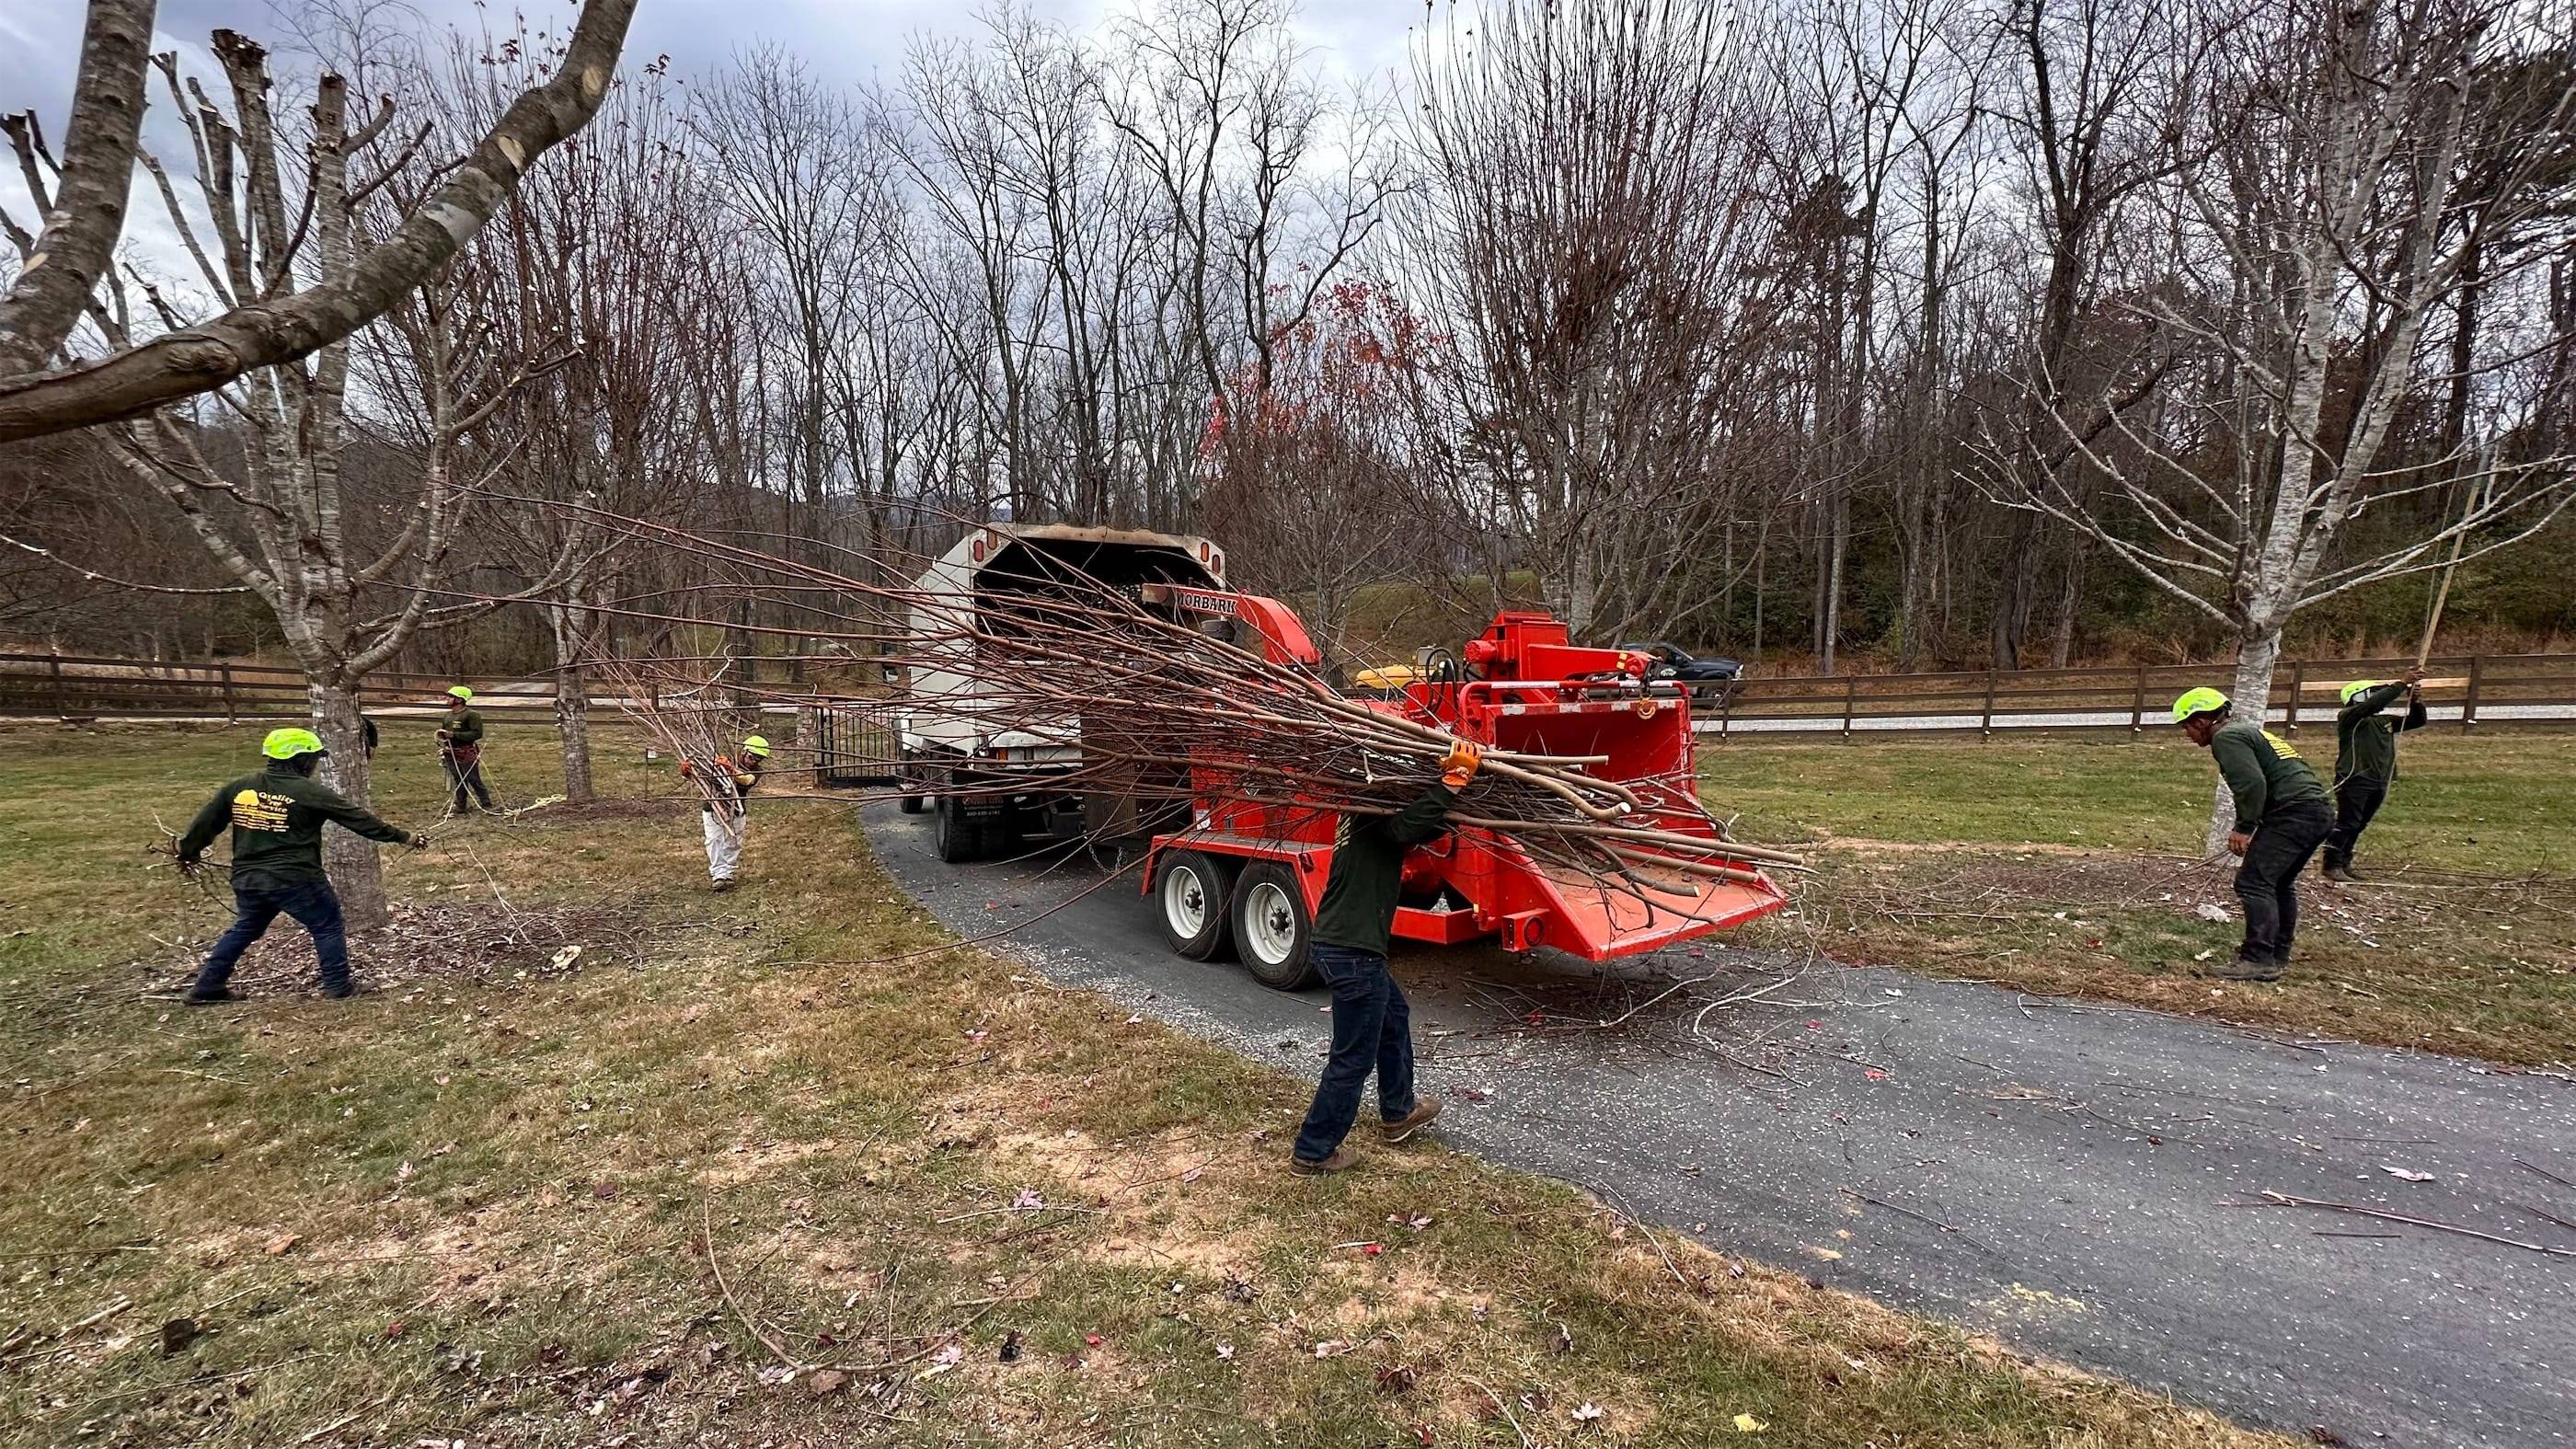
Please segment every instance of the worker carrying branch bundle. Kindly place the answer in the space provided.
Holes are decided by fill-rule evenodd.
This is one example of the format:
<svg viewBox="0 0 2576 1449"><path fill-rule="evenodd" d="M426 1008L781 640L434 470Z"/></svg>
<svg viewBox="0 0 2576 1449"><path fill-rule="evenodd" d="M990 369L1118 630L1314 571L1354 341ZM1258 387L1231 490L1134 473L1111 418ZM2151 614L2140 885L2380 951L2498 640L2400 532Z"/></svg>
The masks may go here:
<svg viewBox="0 0 2576 1449"><path fill-rule="evenodd" d="M723 893L734 889L747 829L746 797L756 787L772 751L767 739L756 734L745 737L739 746L739 762L731 755L717 755L712 771L702 772L685 759L679 767L682 777L694 780L702 790L702 827L713 892Z"/></svg>
<svg viewBox="0 0 2576 1449"><path fill-rule="evenodd" d="M2335 773L2335 821L2323 848L2325 878L2342 884L2360 879L2350 868L2358 841L2382 805L2396 776L2397 734L2423 727L2428 721L2420 686L2425 673L2419 666L2390 682L2355 681L2343 687L2337 725L2338 752ZM2409 705L2402 718L2385 712L2402 698Z"/></svg>
<svg viewBox="0 0 2576 1449"><path fill-rule="evenodd" d="M1442 762L1443 778L1395 815L1342 815L1337 828L1331 867L1314 919L1308 960L1332 990L1332 1047L1314 1097L1294 1144L1292 1167L1302 1174L1326 1174L1347 1170L1358 1159L1343 1142L1356 1119L1364 1083L1375 1071L1385 1140L1401 1143L1433 1119L1442 1108L1439 1097L1416 1094L1408 1001L1390 973L1387 959L1406 851L1442 832L1447 812L1483 763L1480 749L1472 743L1456 741Z"/></svg>
<svg viewBox="0 0 2576 1449"><path fill-rule="evenodd" d="M446 691L447 712L437 731L441 760L451 796L450 813L465 814L478 802L481 809L489 811L494 807L492 797L482 778L479 761L484 726L478 712L470 706L475 693L467 686L457 684Z"/></svg>
<svg viewBox="0 0 2576 1449"><path fill-rule="evenodd" d="M227 984L239 956L283 913L304 926L313 938L323 995L340 999L352 994L342 909L323 867L320 838L325 821L335 821L365 838L424 849L428 838L388 824L311 776L326 752L319 737L306 728L272 730L263 742L264 770L224 784L200 810L176 848L181 868L194 870L217 833L229 826L231 838L230 876L236 903L236 919L210 952L184 1001L195 1006L235 999Z"/></svg>
<svg viewBox="0 0 2576 1449"><path fill-rule="evenodd" d="M2234 963L2212 973L2228 980L2277 981L2290 960L2298 922L2297 879L2334 825L2326 788L2287 742L2263 728L2259 717L2235 719L2228 696L2206 687L2186 692L2173 703L2173 719L2195 743L2209 750L2234 801L2235 817L2226 847L2243 860L2233 884L2245 911L2245 936Z"/></svg>

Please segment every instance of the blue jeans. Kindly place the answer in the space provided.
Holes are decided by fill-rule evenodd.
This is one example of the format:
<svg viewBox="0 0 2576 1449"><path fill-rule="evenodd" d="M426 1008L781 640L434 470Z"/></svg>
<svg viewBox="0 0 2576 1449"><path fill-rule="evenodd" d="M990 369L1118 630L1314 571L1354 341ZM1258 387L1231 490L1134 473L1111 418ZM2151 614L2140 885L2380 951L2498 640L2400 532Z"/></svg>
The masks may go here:
<svg viewBox="0 0 2576 1449"><path fill-rule="evenodd" d="M314 942L323 987L337 990L350 982L342 909L330 885L319 882L269 889L235 888L237 918L208 954L196 982L197 989L212 991L224 987L244 950L261 938L277 916L283 913L307 928Z"/></svg>
<svg viewBox="0 0 2576 1449"><path fill-rule="evenodd" d="M1314 1163L1326 1159L1340 1146L1356 1119L1364 1084L1373 1069L1377 1075L1380 1111L1386 1121L1399 1121L1416 1107L1413 1054L1408 1001L1391 976L1386 958L1374 953L1318 943L1311 946L1308 959L1332 990L1332 1047L1312 1104L1293 1146L1297 1158Z"/></svg>

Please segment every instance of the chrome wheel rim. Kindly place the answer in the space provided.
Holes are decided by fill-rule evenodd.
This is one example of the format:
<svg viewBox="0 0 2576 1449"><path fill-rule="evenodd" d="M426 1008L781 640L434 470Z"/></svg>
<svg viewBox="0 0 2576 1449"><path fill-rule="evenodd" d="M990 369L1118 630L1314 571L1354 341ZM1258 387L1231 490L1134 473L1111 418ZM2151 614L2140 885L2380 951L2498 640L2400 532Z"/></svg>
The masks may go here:
<svg viewBox="0 0 2576 1449"><path fill-rule="evenodd" d="M1266 964L1277 964L1285 961L1294 949L1296 938L1296 909L1284 890L1274 882L1264 881L1254 886L1246 901L1246 932L1248 947Z"/></svg>
<svg viewBox="0 0 2576 1449"><path fill-rule="evenodd" d="M1195 940L1205 931L1210 916L1205 882L1193 867L1181 864L1167 871L1161 894L1166 917L1174 933L1184 939Z"/></svg>

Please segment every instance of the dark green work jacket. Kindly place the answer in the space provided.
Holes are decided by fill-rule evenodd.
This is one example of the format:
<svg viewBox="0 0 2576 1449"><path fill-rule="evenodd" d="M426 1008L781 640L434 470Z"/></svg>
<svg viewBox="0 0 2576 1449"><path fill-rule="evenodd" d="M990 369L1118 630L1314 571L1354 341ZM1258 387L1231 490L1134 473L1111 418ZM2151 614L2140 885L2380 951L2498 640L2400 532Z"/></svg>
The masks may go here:
<svg viewBox="0 0 2576 1449"><path fill-rule="evenodd" d="M2396 772L2397 734L2423 727L2427 722L2426 708L2418 697L2402 719L2382 713L2408 693L2405 684L2392 682L2363 691L2339 711L2337 725L2338 752L2335 773L2336 783L2359 778L2384 783L2393 782Z"/></svg>
<svg viewBox="0 0 2576 1449"><path fill-rule="evenodd" d="M2315 773L2287 742L2265 730L2257 719L2232 720L2214 733L2210 751L2235 802L2235 831L2251 834L2268 813L2300 802L2328 802L2330 795Z"/></svg>
<svg viewBox="0 0 2576 1449"><path fill-rule="evenodd" d="M1441 833L1446 812L1455 801L1456 793L1444 784L1437 784L1396 814L1380 816L1343 814L1337 826L1332 864L1314 922L1313 942L1383 955L1389 950L1394 915L1398 905L1403 857L1410 848Z"/></svg>
<svg viewBox="0 0 2576 1449"><path fill-rule="evenodd" d="M268 890L327 881L321 858L320 834L325 821L336 821L361 836L386 843L407 843L411 836L310 777L278 765L224 784L198 813L178 845L181 860L195 861L228 823L231 830L231 879L238 889Z"/></svg>

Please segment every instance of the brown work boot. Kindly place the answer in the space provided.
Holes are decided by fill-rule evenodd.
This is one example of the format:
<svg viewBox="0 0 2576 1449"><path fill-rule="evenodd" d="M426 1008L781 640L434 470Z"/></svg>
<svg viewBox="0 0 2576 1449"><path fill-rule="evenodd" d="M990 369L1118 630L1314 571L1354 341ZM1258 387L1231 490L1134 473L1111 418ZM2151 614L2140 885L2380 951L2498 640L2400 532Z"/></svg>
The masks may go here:
<svg viewBox="0 0 2576 1449"><path fill-rule="evenodd" d="M1444 1103L1437 1095L1424 1094L1418 1098L1417 1106L1403 1117L1383 1124L1384 1140L1391 1144L1403 1143L1438 1116Z"/></svg>
<svg viewBox="0 0 2576 1449"><path fill-rule="evenodd" d="M1291 1170L1299 1175L1318 1176L1340 1173L1358 1165L1358 1155L1346 1145L1338 1148L1327 1158L1317 1161L1292 1156Z"/></svg>
<svg viewBox="0 0 2576 1449"><path fill-rule="evenodd" d="M2280 981L2283 971L2283 963L2271 957L2255 958L2241 954L2226 961L2211 963L2203 969L2202 974L2212 978L2231 981L2263 983Z"/></svg>
<svg viewBox="0 0 2576 1449"><path fill-rule="evenodd" d="M725 878L711 882L710 890L714 893L725 893L736 889L736 881L732 878Z"/></svg>

